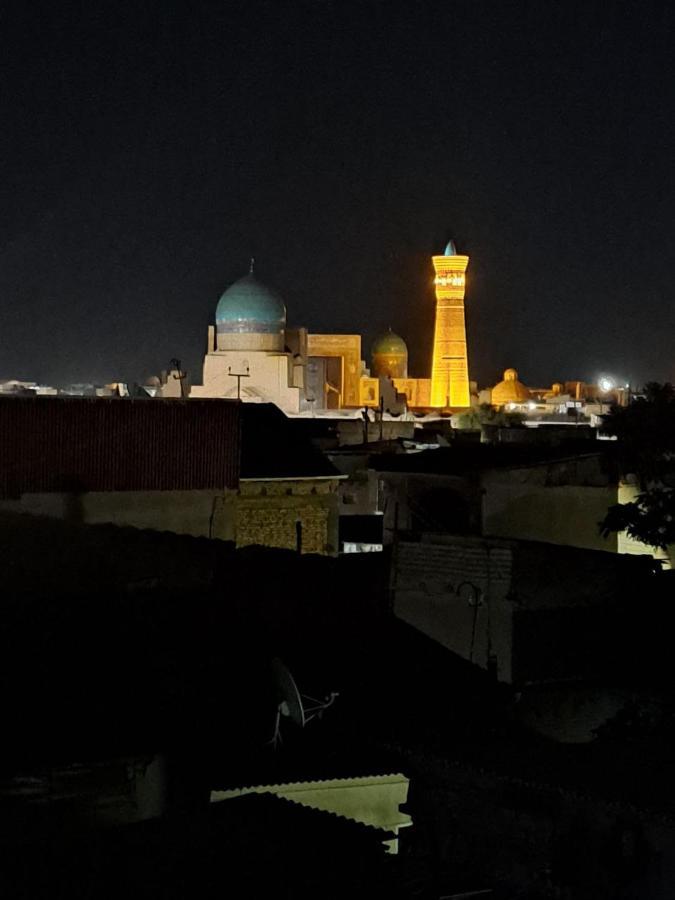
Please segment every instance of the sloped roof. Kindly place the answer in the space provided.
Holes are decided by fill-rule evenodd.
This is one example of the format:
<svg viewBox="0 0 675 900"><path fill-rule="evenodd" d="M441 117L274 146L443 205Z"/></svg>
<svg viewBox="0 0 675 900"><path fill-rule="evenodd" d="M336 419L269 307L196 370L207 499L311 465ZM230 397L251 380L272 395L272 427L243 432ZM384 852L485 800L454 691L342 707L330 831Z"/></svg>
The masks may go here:
<svg viewBox="0 0 675 900"><path fill-rule="evenodd" d="M212 790L211 803L219 802L250 794L271 794L306 807L334 814L338 816L389 832L413 824L410 815L401 811L399 806L407 801L409 779L401 773L301 781L236 788L229 790Z"/></svg>
<svg viewBox="0 0 675 900"><path fill-rule="evenodd" d="M217 400L139 400L127 398L38 397L0 397L0 495L17 495L23 492L169 490L225 489L237 486L240 451L240 405L237 401Z"/></svg>
<svg viewBox="0 0 675 900"><path fill-rule="evenodd" d="M334 478L342 476L304 434L292 428L286 416L273 404L245 404L235 400L211 399L161 399L0 396L0 496L17 496L25 492L195 490L236 488L239 479Z"/></svg>
<svg viewBox="0 0 675 900"><path fill-rule="evenodd" d="M338 478L344 478L328 459L310 441L302 432L292 426L291 422L275 404L242 404L242 446L240 479L253 479Z"/></svg>

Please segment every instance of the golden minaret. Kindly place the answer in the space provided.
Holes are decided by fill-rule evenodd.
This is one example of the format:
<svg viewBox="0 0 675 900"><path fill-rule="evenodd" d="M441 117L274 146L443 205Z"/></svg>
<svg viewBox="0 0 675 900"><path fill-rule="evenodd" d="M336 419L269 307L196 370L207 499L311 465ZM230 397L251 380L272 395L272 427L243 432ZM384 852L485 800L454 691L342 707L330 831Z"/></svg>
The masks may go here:
<svg viewBox="0 0 675 900"><path fill-rule="evenodd" d="M470 406L470 396L464 302L465 290L465 275L469 260L468 256L458 255L452 239L446 247L444 254L432 257L435 273L436 312L431 383L431 406L435 408L466 408Z"/></svg>

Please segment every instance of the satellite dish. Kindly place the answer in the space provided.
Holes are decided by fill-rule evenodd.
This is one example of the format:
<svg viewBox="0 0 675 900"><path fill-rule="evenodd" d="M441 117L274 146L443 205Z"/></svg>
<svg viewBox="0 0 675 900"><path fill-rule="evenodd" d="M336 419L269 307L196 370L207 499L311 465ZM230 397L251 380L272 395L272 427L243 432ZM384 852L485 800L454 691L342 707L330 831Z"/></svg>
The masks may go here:
<svg viewBox="0 0 675 900"><path fill-rule="evenodd" d="M274 658L271 664L275 683L279 715L289 719L300 727L304 727L306 721L302 699L296 684L290 672L279 658Z"/></svg>
<svg viewBox="0 0 675 900"><path fill-rule="evenodd" d="M307 723L315 718L320 718L324 710L331 706L338 696L338 692L332 692L322 701L306 695L301 694L291 673L282 661L277 657L272 660L271 667L275 685L277 704L274 733L271 743L276 747L282 742L281 729L281 723L283 719L287 719L300 728L304 728Z"/></svg>

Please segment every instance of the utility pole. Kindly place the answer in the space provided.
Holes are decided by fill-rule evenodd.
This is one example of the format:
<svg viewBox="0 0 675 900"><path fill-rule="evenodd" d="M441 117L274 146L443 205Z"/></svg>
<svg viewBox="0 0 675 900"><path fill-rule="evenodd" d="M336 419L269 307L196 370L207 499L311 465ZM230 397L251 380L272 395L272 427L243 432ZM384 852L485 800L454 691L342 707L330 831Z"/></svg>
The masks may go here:
<svg viewBox="0 0 675 900"><path fill-rule="evenodd" d="M238 373L232 372L232 367L228 365L228 376L237 378L237 399L240 400L241 379L245 377L250 377L249 365L247 365L244 372L240 372Z"/></svg>
<svg viewBox="0 0 675 900"><path fill-rule="evenodd" d="M170 361L170 369L173 373L173 377L175 380L179 380L180 386L180 391L181 399L186 399L185 382L187 372L181 370L181 360L173 357Z"/></svg>

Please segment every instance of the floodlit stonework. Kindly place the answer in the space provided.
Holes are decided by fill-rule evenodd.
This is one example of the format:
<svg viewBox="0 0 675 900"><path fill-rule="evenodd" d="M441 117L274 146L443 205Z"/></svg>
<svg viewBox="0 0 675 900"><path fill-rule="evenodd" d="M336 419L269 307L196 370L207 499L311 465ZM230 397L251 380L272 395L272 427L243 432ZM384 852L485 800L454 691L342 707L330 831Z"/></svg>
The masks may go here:
<svg viewBox="0 0 675 900"><path fill-rule="evenodd" d="M450 240L443 255L432 257L435 273L436 312L431 383L431 406L435 408L468 408L470 404L470 394L464 302L466 279L465 275L469 260L468 256L458 255L454 243Z"/></svg>

